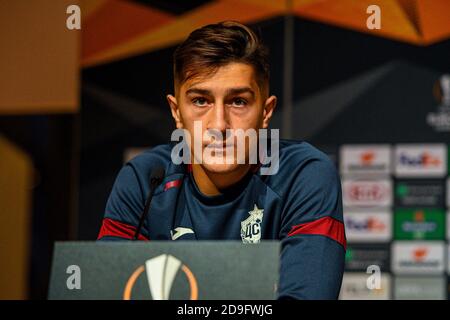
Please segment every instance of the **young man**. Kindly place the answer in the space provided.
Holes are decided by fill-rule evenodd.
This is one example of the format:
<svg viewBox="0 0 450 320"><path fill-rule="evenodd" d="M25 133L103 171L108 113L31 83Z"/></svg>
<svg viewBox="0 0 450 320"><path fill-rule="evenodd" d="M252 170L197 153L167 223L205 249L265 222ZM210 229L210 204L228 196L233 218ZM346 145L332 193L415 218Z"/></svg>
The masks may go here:
<svg viewBox="0 0 450 320"><path fill-rule="evenodd" d="M99 240L132 239L139 224L149 190L149 176L156 167L165 169L162 182L155 190L149 213L138 236L139 240L207 240L218 239L241 240L245 243L256 243L263 239L279 239L282 244L280 272L279 298L310 299L337 299L339 292L343 273L346 242L343 222L340 181L334 166L327 156L307 143L281 140L277 150L272 150L265 155L277 153L279 160L274 169L267 170L268 163L249 163L254 151L248 137L243 153L236 152L236 145L227 144L235 142L237 135L224 135L225 142L211 138L207 131L225 134L231 130L257 131L267 129L276 104L276 97L269 94L269 68L267 51L258 38L249 28L236 22L228 22L204 26L194 31L176 50L174 56L174 95L167 96L172 116L178 129L184 130L192 164L175 164L172 145L157 146L128 162L119 173L107 203L105 217L99 236ZM224 154L231 155L232 161L219 161ZM196 152L194 147L199 147L200 152Z"/></svg>

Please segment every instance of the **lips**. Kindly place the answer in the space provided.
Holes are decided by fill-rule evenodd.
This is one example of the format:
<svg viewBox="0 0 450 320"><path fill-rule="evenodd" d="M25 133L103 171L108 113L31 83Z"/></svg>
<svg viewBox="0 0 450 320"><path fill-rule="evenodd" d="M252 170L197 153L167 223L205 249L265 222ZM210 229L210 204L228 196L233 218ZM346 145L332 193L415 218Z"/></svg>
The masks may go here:
<svg viewBox="0 0 450 320"><path fill-rule="evenodd" d="M207 144L209 145L205 145L205 148L218 149L222 149L227 148L227 145L223 144L215 145Z"/></svg>
<svg viewBox="0 0 450 320"><path fill-rule="evenodd" d="M211 143L213 144L205 143L204 146L204 148L213 149L225 149L233 146L232 145L231 143L221 143L217 144Z"/></svg>

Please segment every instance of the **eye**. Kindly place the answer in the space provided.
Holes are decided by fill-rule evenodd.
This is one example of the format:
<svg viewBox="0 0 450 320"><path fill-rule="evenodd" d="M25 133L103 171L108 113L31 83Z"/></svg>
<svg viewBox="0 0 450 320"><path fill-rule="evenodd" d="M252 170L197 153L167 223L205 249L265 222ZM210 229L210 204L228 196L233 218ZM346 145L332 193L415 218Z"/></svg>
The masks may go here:
<svg viewBox="0 0 450 320"><path fill-rule="evenodd" d="M243 107L247 105L247 101L245 99L241 98L234 98L232 102L232 106L239 107Z"/></svg>
<svg viewBox="0 0 450 320"><path fill-rule="evenodd" d="M204 107L207 106L208 102L206 98L201 97L197 97L193 99L192 98L192 103L196 106L200 107Z"/></svg>

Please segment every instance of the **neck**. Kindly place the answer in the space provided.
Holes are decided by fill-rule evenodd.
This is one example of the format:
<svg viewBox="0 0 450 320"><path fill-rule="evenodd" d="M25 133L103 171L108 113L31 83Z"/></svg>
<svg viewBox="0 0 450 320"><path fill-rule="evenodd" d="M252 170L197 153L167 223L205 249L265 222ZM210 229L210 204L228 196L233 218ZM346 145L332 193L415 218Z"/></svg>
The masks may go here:
<svg viewBox="0 0 450 320"><path fill-rule="evenodd" d="M222 194L221 190L225 189L232 186L238 182L247 174L251 167L251 165L242 165L236 170L232 172L224 173L214 173L207 171L199 164L192 164L192 171L195 182L199 189L202 193L208 196L212 196Z"/></svg>

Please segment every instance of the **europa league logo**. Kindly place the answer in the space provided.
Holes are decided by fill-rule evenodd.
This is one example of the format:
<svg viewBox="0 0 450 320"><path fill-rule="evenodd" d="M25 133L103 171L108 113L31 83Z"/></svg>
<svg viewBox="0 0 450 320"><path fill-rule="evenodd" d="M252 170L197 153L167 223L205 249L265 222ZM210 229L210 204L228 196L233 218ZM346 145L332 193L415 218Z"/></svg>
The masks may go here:
<svg viewBox="0 0 450 320"><path fill-rule="evenodd" d="M123 300L130 300L132 295L132 291L136 281L142 273L146 273L146 276L151 295L154 300L168 300L173 283L178 272L180 269L184 274L187 282L188 282L190 290L190 300L198 300L198 287L196 278L189 268L173 255L163 254L154 258L147 260L144 265L137 268L128 279L123 294Z"/></svg>
<svg viewBox="0 0 450 320"><path fill-rule="evenodd" d="M445 74L440 77L440 79L435 84L433 90L434 95L437 100L441 105L442 106L450 107L450 75L446 74Z"/></svg>

